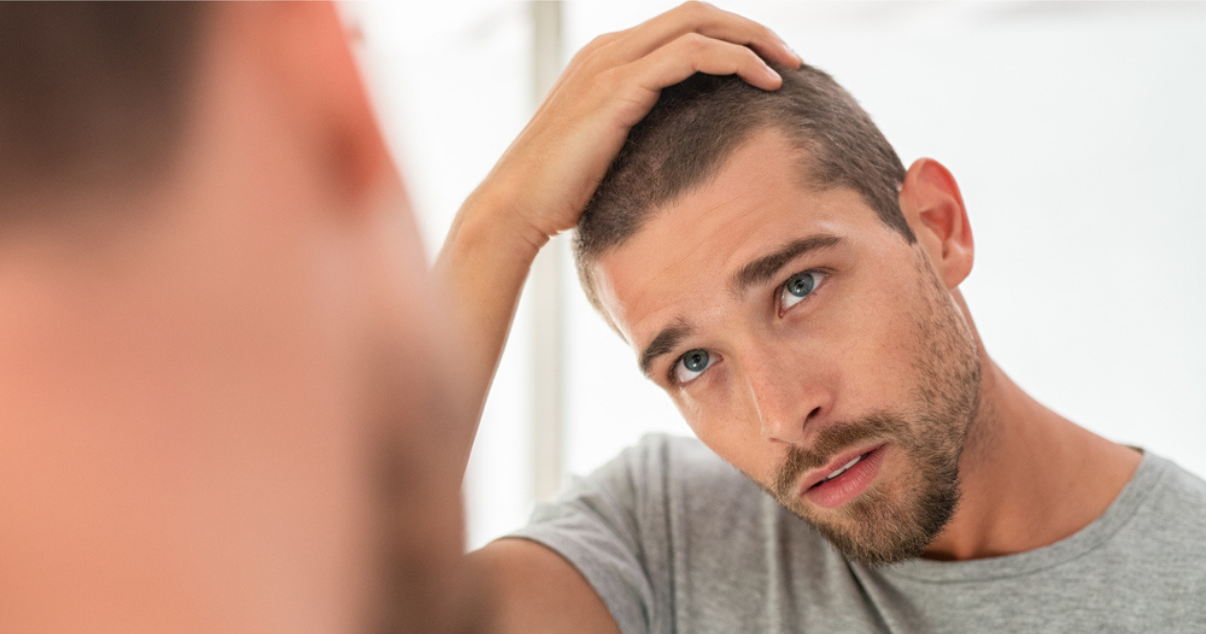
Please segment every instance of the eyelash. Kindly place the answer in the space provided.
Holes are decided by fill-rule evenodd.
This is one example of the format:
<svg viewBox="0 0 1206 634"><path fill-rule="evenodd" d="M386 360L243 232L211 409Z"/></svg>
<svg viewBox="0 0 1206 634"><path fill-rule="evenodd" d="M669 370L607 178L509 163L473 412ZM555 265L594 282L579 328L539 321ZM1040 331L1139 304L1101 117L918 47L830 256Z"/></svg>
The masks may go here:
<svg viewBox="0 0 1206 634"><path fill-rule="evenodd" d="M824 285L830 273L827 269L819 268L813 268L794 273L785 279L786 280L777 286L774 298L777 314L781 317L789 310L809 300L814 296L818 289ZM799 297L797 301L790 306L784 306L783 299L785 293L790 293L787 289L792 280L810 274L818 276L813 288L803 297Z"/></svg>
<svg viewBox="0 0 1206 634"><path fill-rule="evenodd" d="M786 280L775 287L774 301L776 305L778 314L781 318L786 311L811 298L829 275L828 270L815 268L801 271L792 274ZM783 307L783 295L790 292L788 286L795 278L811 274L817 276L817 280L807 294L792 305L787 307ZM678 368L688 354L696 349L691 349L676 358L669 368L667 375L667 379L670 384L677 387L681 387L695 380L694 378L686 382L679 381L676 376ZM700 371L696 378L700 376L715 364L716 360L711 360L705 369Z"/></svg>
<svg viewBox="0 0 1206 634"><path fill-rule="evenodd" d="M687 356L696 349L693 348L676 358L670 367L668 373L668 380L670 384L676 387L682 387L695 380L719 361L719 356L706 350L702 350L708 355L708 365L694 378L689 381L679 381L676 375L679 367Z"/></svg>

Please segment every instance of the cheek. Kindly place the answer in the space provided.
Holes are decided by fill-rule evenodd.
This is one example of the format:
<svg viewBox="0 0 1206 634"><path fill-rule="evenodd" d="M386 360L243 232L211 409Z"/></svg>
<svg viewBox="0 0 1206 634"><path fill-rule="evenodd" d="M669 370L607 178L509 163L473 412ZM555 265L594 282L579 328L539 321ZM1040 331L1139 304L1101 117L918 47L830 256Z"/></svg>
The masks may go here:
<svg viewBox="0 0 1206 634"><path fill-rule="evenodd" d="M777 468L782 463L783 455L776 455L776 447L763 439L756 410L738 391L726 390L721 397L711 393L701 398L684 395L674 398L675 403L696 436L718 456L757 482L766 485L774 481Z"/></svg>
<svg viewBox="0 0 1206 634"><path fill-rule="evenodd" d="M863 292L846 296L840 305L834 305L824 320L812 323L806 338L810 350L808 361L818 380L823 381L834 391L834 416L843 420L859 416L872 409L890 408L909 394L915 375L916 342L919 336L914 319L918 299L890 289L892 285L882 284Z"/></svg>

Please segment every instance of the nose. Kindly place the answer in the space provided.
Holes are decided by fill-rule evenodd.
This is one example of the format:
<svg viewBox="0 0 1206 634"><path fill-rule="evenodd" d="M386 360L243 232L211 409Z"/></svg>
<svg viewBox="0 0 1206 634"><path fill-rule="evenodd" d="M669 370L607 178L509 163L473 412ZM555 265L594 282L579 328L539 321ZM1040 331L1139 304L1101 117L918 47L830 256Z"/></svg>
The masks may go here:
<svg viewBox="0 0 1206 634"><path fill-rule="evenodd" d="M759 354L748 357L743 366L749 396L760 426L760 432L763 439L797 445L803 444L806 431L810 424L828 414L833 404L833 394L821 381L817 371L798 359L792 360L789 355Z"/></svg>

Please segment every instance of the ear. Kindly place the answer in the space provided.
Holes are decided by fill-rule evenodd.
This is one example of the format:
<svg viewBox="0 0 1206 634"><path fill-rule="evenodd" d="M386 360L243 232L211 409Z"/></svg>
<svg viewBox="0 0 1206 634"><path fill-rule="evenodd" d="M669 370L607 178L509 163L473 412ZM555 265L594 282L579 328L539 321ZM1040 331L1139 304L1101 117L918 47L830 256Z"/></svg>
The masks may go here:
<svg viewBox="0 0 1206 634"><path fill-rule="evenodd" d="M970 274L974 259L974 242L965 207L958 186L949 171L934 159L922 158L913 163L907 171L899 196L901 210L921 245L927 252L945 286L953 290Z"/></svg>
<svg viewBox="0 0 1206 634"><path fill-rule="evenodd" d="M255 40L251 44L266 62L267 79L279 91L280 97L302 124L324 169L344 195L356 202L370 194L378 178L394 174L392 163L351 49L351 36L334 4L329 2L252 3L238 8L243 14L244 34Z"/></svg>

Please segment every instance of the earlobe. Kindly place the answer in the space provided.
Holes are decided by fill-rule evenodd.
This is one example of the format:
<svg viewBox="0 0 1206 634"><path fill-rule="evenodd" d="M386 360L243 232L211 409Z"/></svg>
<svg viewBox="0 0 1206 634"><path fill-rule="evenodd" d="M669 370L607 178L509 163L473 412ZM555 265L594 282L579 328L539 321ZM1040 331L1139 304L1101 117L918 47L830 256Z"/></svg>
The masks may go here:
<svg viewBox="0 0 1206 634"><path fill-rule="evenodd" d="M946 168L933 159L923 158L913 163L908 170L899 197L901 210L921 245L927 252L947 288L954 289L970 274L974 259L974 242L963 199L954 178Z"/></svg>

